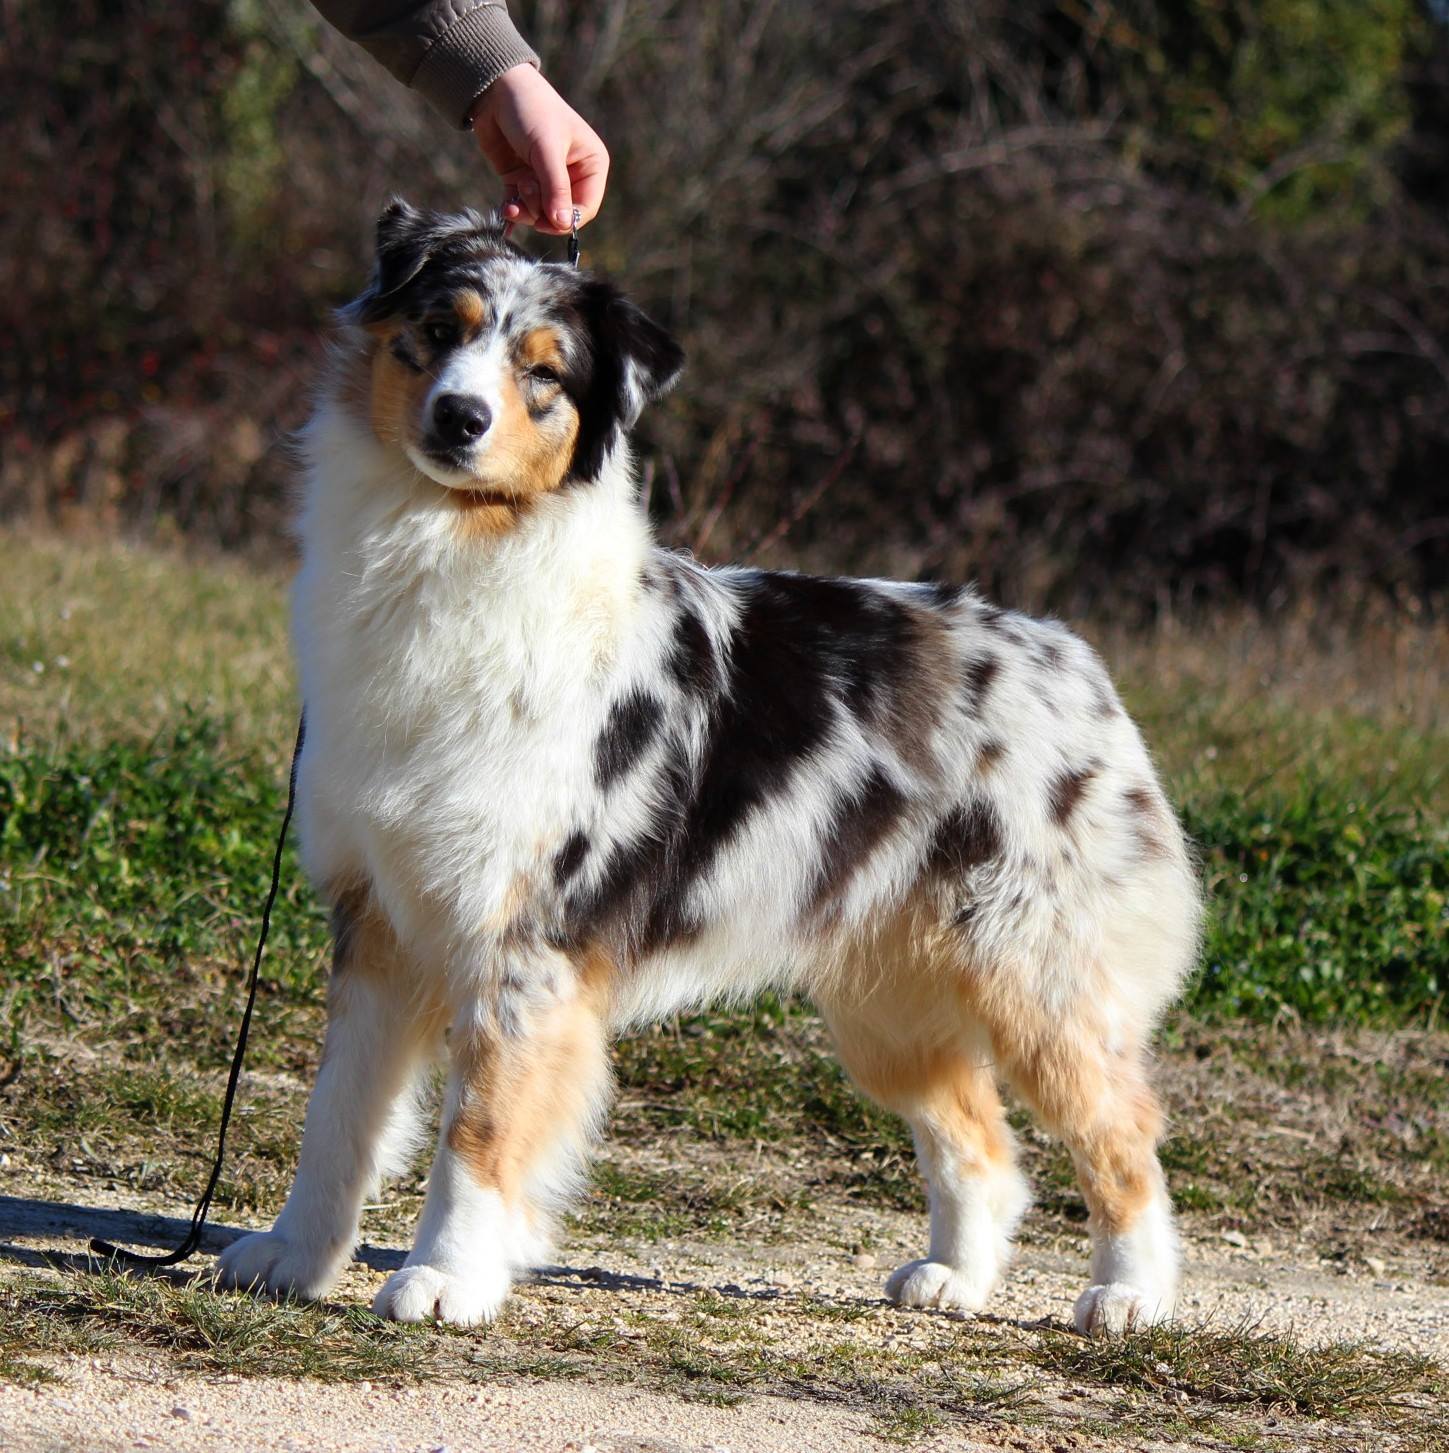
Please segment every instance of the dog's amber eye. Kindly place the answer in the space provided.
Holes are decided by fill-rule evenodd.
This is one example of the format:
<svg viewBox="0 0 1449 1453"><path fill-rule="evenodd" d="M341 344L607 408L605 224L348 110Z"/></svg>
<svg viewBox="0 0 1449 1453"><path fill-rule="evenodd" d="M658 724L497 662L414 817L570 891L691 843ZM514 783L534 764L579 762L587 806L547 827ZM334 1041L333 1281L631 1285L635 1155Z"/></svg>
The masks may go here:
<svg viewBox="0 0 1449 1453"><path fill-rule="evenodd" d="M425 325L424 332L429 342L439 347L447 347L457 340L457 324L443 320L436 320Z"/></svg>

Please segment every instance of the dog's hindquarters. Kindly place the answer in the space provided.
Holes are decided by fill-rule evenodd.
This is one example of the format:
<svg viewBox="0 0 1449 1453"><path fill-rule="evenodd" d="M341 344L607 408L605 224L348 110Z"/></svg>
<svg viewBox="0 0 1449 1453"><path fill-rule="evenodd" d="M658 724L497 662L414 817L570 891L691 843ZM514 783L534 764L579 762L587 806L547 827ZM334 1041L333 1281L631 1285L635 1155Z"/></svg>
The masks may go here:
<svg viewBox="0 0 1449 1453"><path fill-rule="evenodd" d="M907 901L883 926L855 942L817 983L816 996L849 1073L867 1094L908 1120L930 1194L931 1228L929 1256L899 1268L886 1287L899 1304L973 1311L981 1307L1009 1258L1011 1235L1028 1201L997 1097L996 1079L1008 1082L1070 1151L1088 1208L1093 1245L1091 1283L1076 1304L1076 1322L1083 1332L1114 1331L1170 1315L1178 1276L1178 1245L1156 1148L1163 1119L1146 1070L1150 1034L1195 958L1199 913L1197 892L1183 838L1156 788L1130 788L1119 811L1113 775L1103 769L1102 801L1083 801L1069 868L1048 884L1005 834L988 869L966 854L936 855Z"/></svg>

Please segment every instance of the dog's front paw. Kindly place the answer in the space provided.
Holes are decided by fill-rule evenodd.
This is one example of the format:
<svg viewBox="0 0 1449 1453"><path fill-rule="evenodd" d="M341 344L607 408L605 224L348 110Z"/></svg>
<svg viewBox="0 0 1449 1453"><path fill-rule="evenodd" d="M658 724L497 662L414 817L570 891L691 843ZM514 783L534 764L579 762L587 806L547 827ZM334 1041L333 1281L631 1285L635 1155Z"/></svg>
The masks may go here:
<svg viewBox="0 0 1449 1453"><path fill-rule="evenodd" d="M1170 1299L1162 1298L1125 1282L1091 1285L1077 1300L1074 1310L1074 1323L1078 1331L1089 1336L1117 1335L1169 1319L1172 1309Z"/></svg>
<svg viewBox="0 0 1449 1453"><path fill-rule="evenodd" d="M940 1262L923 1259L907 1263L896 1270L886 1284L886 1296L897 1305L904 1307L937 1309L958 1314L975 1313L985 1305L991 1288L971 1273Z"/></svg>
<svg viewBox="0 0 1449 1453"><path fill-rule="evenodd" d="M378 1316L401 1322L435 1321L465 1327L491 1322L497 1315L507 1295L510 1283L506 1270L499 1268L490 1272L475 1272L466 1276L424 1264L404 1267L390 1276L375 1298L372 1310Z"/></svg>
<svg viewBox="0 0 1449 1453"><path fill-rule="evenodd" d="M330 1290L340 1271L339 1257L320 1255L313 1249L297 1245L288 1237L275 1231L245 1235L223 1251L217 1263L216 1279L219 1286L283 1295L292 1294L304 1299L316 1299Z"/></svg>

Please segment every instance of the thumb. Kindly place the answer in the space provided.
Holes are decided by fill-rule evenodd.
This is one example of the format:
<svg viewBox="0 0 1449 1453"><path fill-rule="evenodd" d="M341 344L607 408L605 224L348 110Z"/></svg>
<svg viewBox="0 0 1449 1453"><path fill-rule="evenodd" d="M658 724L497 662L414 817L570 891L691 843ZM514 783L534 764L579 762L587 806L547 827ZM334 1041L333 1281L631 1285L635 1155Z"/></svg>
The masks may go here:
<svg viewBox="0 0 1449 1453"><path fill-rule="evenodd" d="M534 150L530 160L541 189L540 223L566 232L571 228L573 208L571 181L566 162L566 150L541 140Z"/></svg>

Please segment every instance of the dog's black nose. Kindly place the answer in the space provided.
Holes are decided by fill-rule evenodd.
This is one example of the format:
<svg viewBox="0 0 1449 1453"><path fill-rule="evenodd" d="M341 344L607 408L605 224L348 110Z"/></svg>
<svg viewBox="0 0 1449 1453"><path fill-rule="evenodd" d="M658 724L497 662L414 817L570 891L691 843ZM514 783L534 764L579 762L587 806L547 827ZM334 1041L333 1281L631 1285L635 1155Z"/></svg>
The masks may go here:
<svg viewBox="0 0 1449 1453"><path fill-rule="evenodd" d="M433 408L433 427L439 439L451 448L465 447L472 444L485 433L491 422L491 413L486 403L479 399L457 394L444 394L435 401Z"/></svg>

